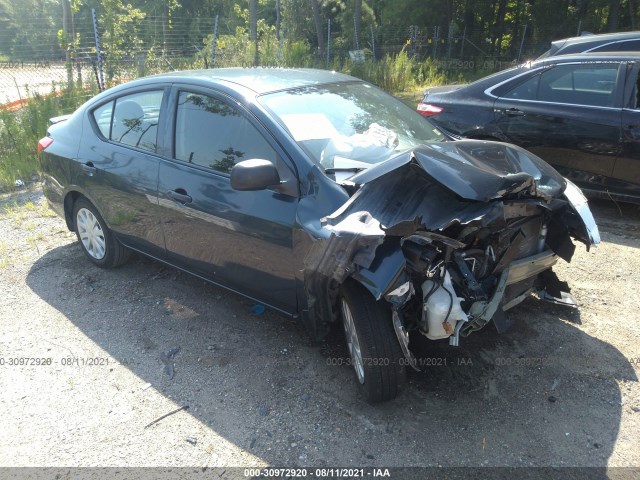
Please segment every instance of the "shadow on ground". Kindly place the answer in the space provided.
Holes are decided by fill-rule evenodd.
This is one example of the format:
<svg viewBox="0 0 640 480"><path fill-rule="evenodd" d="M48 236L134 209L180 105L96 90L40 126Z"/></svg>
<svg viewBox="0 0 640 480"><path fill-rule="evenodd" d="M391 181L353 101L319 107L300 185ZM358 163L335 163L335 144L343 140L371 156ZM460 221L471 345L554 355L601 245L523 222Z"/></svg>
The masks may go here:
<svg viewBox="0 0 640 480"><path fill-rule="evenodd" d="M529 300L513 311L515 326L503 336L488 328L464 340L458 350L443 344L419 345L423 372L411 372L408 385L398 399L375 407L358 400L350 368L340 363L346 352L339 332L334 332L324 345L312 345L296 321L268 311L260 315L251 314L252 304L245 299L149 260L137 258L119 269L104 271L91 266L76 245L67 245L48 252L33 265L27 279L28 286L84 334L155 389L180 404L188 404L192 415L234 444L275 465L448 466L510 465L605 466L617 439L621 415L621 394L616 381L637 379L628 359L612 346L582 332L574 325L581 322L578 312ZM175 375L171 380L163 371L162 352L181 347L175 358Z"/></svg>

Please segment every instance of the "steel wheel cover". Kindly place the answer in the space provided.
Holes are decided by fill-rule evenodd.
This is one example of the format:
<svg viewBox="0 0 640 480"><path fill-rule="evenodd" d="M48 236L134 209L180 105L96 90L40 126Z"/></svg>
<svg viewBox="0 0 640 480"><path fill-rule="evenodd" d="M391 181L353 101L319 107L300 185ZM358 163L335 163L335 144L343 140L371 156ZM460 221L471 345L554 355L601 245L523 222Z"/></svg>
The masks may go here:
<svg viewBox="0 0 640 480"><path fill-rule="evenodd" d="M98 220L92 212L86 208L82 208L77 211L76 223L80 239L85 249L90 256L96 260L100 260L104 258L106 251L106 243L104 231Z"/></svg>
<svg viewBox="0 0 640 480"><path fill-rule="evenodd" d="M358 380L363 385L365 380L364 366L359 341L352 314L346 299L342 298L341 303L343 322L347 344L349 351Z"/></svg>

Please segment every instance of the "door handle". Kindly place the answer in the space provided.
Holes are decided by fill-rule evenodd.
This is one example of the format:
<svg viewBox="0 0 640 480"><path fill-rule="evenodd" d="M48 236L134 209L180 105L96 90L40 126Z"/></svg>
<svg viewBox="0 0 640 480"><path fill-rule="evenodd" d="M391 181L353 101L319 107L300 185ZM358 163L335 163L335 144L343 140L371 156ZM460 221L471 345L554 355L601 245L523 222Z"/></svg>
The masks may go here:
<svg viewBox="0 0 640 480"><path fill-rule="evenodd" d="M182 189L177 189L179 190L171 190L167 191L167 195L174 200L183 204L190 203L192 202L192 197L186 194L186 193L187 192Z"/></svg>
<svg viewBox="0 0 640 480"><path fill-rule="evenodd" d="M89 161L84 164L81 165L82 170L89 176L93 176L97 169L94 165L93 162Z"/></svg>
<svg viewBox="0 0 640 480"><path fill-rule="evenodd" d="M511 108L504 110L504 112L507 116L524 116L525 114L524 112L518 109L514 108Z"/></svg>

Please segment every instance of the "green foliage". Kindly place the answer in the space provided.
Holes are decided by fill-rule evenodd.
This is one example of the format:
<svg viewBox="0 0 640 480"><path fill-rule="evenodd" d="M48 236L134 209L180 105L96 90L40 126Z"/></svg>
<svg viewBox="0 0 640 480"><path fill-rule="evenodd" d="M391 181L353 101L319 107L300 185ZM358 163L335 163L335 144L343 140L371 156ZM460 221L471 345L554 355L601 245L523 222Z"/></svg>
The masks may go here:
<svg viewBox="0 0 640 480"><path fill-rule="evenodd" d="M126 56L133 57L140 49L142 42L138 34L138 23L145 17L145 13L141 10L128 5L124 5L121 0L102 0L103 13L100 17L101 26L105 30L102 37L103 45L106 56L104 63L107 83L111 84L118 75L122 73L122 59Z"/></svg>
<svg viewBox="0 0 640 480"><path fill-rule="evenodd" d="M38 173L39 169L37 157L37 142L45 135L48 124L48 120L52 117L72 112L85 101L87 97L96 94L96 90L84 92L78 89L72 90L61 90L54 83L50 94L46 95L34 94L28 98L23 108L15 112L0 108L0 189L12 188L16 179L30 180L32 175Z"/></svg>
<svg viewBox="0 0 640 480"><path fill-rule="evenodd" d="M449 80L446 74L429 59L422 63L409 55L404 48L397 55L387 54L382 60L374 61L369 57L365 62L359 63L348 60L339 68L345 72L374 84L391 93L400 93L415 89L418 86L429 86L445 84Z"/></svg>

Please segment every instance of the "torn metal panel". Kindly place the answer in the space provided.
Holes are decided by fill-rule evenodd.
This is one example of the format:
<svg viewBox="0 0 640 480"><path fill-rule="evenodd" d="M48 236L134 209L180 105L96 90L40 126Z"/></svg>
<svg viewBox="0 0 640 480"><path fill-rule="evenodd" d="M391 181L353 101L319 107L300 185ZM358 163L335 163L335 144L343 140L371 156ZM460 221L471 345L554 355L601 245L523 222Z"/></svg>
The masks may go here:
<svg viewBox="0 0 640 480"><path fill-rule="evenodd" d="M324 224L330 229L355 212L367 211L378 221L387 234L401 234L419 228L435 231L443 229L452 224L459 223L464 224L485 216L491 209L498 208L501 212L501 206L492 203L470 202L460 198L429 177L421 167L414 163L407 163L401 167L383 176L373 179L362 187L337 211L324 219ZM393 228L404 222L414 222L405 232L394 232Z"/></svg>
<svg viewBox="0 0 640 480"><path fill-rule="evenodd" d="M424 145L354 176L349 179L356 184L364 184L406 164L415 161L436 182L462 199L485 202L525 191L532 197L550 199L561 194L566 186L566 181L558 172L538 157L519 147L498 142L471 140L453 142L441 142Z"/></svg>
<svg viewBox="0 0 640 480"><path fill-rule="evenodd" d="M370 291L376 300L380 300L387 292L391 286L395 284L398 278L402 277L406 266L406 260L402 250L399 245L398 239L390 239L377 248L375 259L368 268L360 268L355 271L352 277L357 280ZM354 264L359 262L354 258Z"/></svg>
<svg viewBox="0 0 640 480"><path fill-rule="evenodd" d="M325 237L315 239L305 259L304 282L309 309L309 320L317 337L322 337L336 316L335 305L340 286L349 276L358 281L379 301L388 301L398 314L397 318L413 324L402 328L432 331L430 338L452 338L457 345L458 337L479 329L495 317L501 332L510 325L502 307L511 308L536 289L536 278L552 267L559 257L569 261L575 248L570 236L589 241L597 240L597 227L582 219L580 199L571 188L563 199L562 194L567 184L557 172L536 157L516 147L493 142L468 141L423 146L350 177L348 188L353 194L339 209L319 221ZM404 315L402 310L416 302L433 303L424 289L430 286L443 293L437 321L425 314ZM450 290L442 286L448 278L451 283ZM392 294L407 290L411 295ZM434 317L436 308L426 309ZM414 298L413 290L422 292Z"/></svg>

